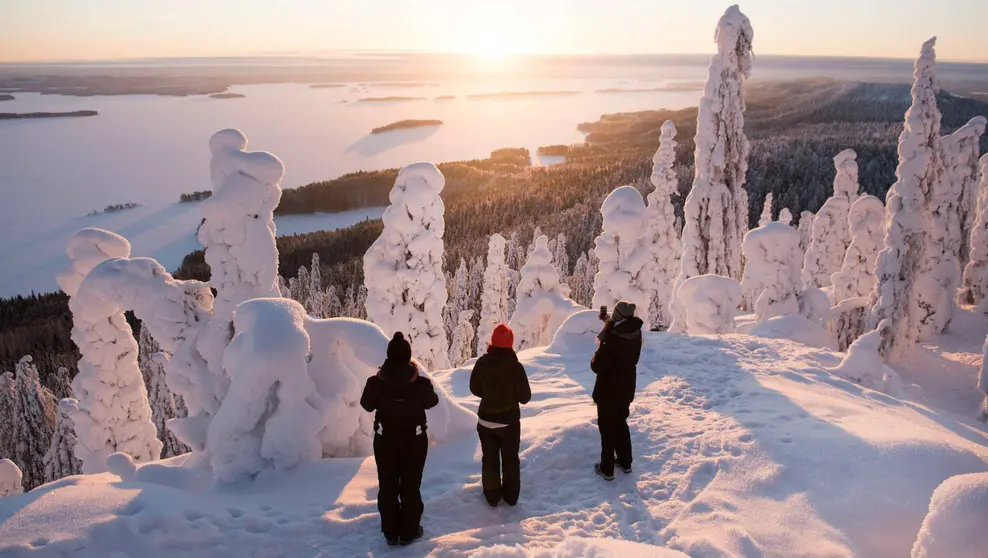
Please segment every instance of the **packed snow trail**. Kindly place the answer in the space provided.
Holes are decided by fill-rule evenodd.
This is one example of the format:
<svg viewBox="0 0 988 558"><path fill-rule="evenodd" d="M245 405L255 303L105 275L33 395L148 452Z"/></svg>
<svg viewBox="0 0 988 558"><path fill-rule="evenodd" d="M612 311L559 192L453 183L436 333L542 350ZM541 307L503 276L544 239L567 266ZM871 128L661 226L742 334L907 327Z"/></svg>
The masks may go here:
<svg viewBox="0 0 988 558"><path fill-rule="evenodd" d="M104 556L116 552L131 556L462 556L493 545L523 545L528 551L556 546L571 537L615 538L672 548L693 557L906 556L913 545L936 487L951 475L988 471L988 436L966 418L886 396L837 378L823 369L837 365L840 355L788 341L741 335L699 338L648 332L639 370L638 391L630 420L635 454L634 471L607 484L591 471L600 447L590 395L594 377L587 364L593 349L592 337L575 338L560 346L523 351L520 356L529 373L534 395L522 412L522 492L518 507L489 508L482 498L478 441L471 433L430 449L422 490L425 505L425 539L405 549L389 549L381 535L376 506L377 479L373 457L325 459L276 478L218 490L209 488L209 477L177 466L184 457L140 467L133 482L121 482L112 474L70 477L23 495L0 499L0 556ZM478 400L468 396L469 366L434 375L455 400L474 409Z"/></svg>

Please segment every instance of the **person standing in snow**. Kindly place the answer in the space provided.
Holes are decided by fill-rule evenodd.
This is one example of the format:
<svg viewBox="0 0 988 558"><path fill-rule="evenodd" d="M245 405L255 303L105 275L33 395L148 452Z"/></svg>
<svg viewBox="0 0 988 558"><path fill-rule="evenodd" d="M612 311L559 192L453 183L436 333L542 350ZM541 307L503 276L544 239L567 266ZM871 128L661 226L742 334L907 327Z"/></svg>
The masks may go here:
<svg viewBox="0 0 988 558"><path fill-rule="evenodd" d="M520 494L520 406L529 402L532 395L526 372L513 349L514 335L508 326L500 324L494 330L486 353L477 360L470 378L470 389L473 395L482 398L478 410L478 424L477 428L482 450L482 485L485 498L492 507L496 507L501 499L511 506L516 505Z"/></svg>
<svg viewBox="0 0 988 558"><path fill-rule="evenodd" d="M591 368L597 376L592 394L592 398L597 407L598 423L601 439L601 461L594 466L595 472L606 480L613 480L615 462L624 473L631 473L632 449L629 428L627 422L630 412L630 405L635 397L637 367L643 340L641 329L644 322L635 316L636 304L620 300L615 307L612 317L608 317L604 308L601 317L606 324L598 336L599 346L591 362Z"/></svg>
<svg viewBox="0 0 988 558"><path fill-rule="evenodd" d="M377 375L368 378L360 400L361 407L370 413L376 411L374 423L375 435L373 445L379 480L378 508L381 516L382 530L389 545L408 545L424 535L420 523L424 507L421 496L420 489L428 447L426 410L435 407L440 400L430 380L419 375L417 365L411 358L411 347L401 332L397 332L388 344L387 357Z"/></svg>

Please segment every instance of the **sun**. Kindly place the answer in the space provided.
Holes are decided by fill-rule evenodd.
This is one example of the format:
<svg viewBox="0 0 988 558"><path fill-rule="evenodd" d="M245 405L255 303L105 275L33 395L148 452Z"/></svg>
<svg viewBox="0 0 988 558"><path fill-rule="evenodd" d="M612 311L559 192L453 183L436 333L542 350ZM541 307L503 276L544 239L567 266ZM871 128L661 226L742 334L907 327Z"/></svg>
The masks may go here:
<svg viewBox="0 0 988 558"><path fill-rule="evenodd" d="M473 39L469 52L481 59L488 62L498 62L502 61L507 57L509 53L503 38L490 33L481 33Z"/></svg>

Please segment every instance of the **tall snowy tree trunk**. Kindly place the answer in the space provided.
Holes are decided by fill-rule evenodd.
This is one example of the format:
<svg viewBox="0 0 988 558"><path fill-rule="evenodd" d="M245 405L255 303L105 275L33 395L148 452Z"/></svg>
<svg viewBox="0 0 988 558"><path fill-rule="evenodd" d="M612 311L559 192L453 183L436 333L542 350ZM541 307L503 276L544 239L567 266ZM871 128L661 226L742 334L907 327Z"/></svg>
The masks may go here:
<svg viewBox="0 0 988 558"><path fill-rule="evenodd" d="M594 251L600 263L594 279L594 294L592 303L593 307L606 306L612 309L621 299L633 303L639 308L637 315L646 324L650 324L648 310L653 294L653 255L649 239L646 207L639 191L634 186L624 186L613 191L602 203L603 231L596 239Z"/></svg>
<svg viewBox="0 0 988 558"><path fill-rule="evenodd" d="M773 221L772 214L773 195L770 191L766 196L763 206L763 209L759 221L759 227L766 225L768 223Z"/></svg>
<svg viewBox="0 0 988 558"><path fill-rule="evenodd" d="M966 302L976 305L982 313L988 313L988 154L982 156L979 163L980 177L976 208L977 212L971 231L970 242L970 260L964 269L963 277L964 291L966 295Z"/></svg>
<svg viewBox="0 0 988 558"><path fill-rule="evenodd" d="M977 218L980 180L982 175L979 162L980 148L980 140L988 125L988 119L983 116L975 116L966 125L950 136L951 142L956 145L956 150L950 149L949 156L945 145L945 162L950 180L954 181L961 193L960 208L960 244L958 256L962 270L970 260L971 248L971 235Z"/></svg>
<svg viewBox="0 0 988 558"><path fill-rule="evenodd" d="M834 183L834 193L824 204L813 220L813 226L811 239L804 256L802 276L804 285L821 288L831 285L831 276L840 270L847 249L851 240L850 227L848 220L851 203L858 198L858 166L856 160L856 153L848 148L834 157L836 172Z"/></svg>
<svg viewBox="0 0 988 558"><path fill-rule="evenodd" d="M511 314L508 289L509 273L505 260L505 239L499 234L493 234L489 242L487 260L487 268L484 273L484 282L482 298L482 313L477 335L477 354L483 353L490 341L493 330L499 325L507 322Z"/></svg>
<svg viewBox="0 0 988 558"><path fill-rule="evenodd" d="M880 334L879 352L886 361L898 357L916 341L928 321L938 319L937 312L950 310L936 306L938 285L933 279L920 276L927 261L926 251L931 227L930 208L933 187L938 180L941 167L940 130L941 115L936 102L938 87L935 70L935 38L926 42L915 65L912 105L906 114L904 130L899 138L897 180L887 196L885 248L879 254L876 272L878 278L877 297L873 309L873 320Z"/></svg>
<svg viewBox="0 0 988 558"><path fill-rule="evenodd" d="M666 121L661 128L660 146L653 158L653 166L651 180L654 190L648 194L647 216L652 260L652 272L653 276L651 300L648 310L652 327L667 327L672 320L669 310L674 285L680 266L680 257L682 253L682 244L676 233L675 214L671 196L678 191L678 183L674 169L676 141L675 142L676 129L672 121Z"/></svg>
<svg viewBox="0 0 988 558"><path fill-rule="evenodd" d="M875 266L879 252L882 246L885 209L879 198L866 194L859 197L851 206L849 216L849 223L852 229L852 241L845 254L840 270L832 275L831 280L833 287L833 300L835 305L846 299L861 297L869 297L876 287Z"/></svg>

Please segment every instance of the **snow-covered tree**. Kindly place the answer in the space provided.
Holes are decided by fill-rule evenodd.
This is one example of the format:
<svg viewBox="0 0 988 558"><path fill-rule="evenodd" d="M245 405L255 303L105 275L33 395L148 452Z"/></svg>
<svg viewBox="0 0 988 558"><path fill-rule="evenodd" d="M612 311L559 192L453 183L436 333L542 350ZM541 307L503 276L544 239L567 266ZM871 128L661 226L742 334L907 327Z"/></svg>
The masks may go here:
<svg viewBox="0 0 988 558"><path fill-rule="evenodd" d="M677 292L684 314L685 333L692 335L733 333L735 329L734 321L737 308L741 301L741 287L737 281L728 277L709 274L690 278L681 285Z"/></svg>
<svg viewBox="0 0 988 558"><path fill-rule="evenodd" d="M980 140L985 131L988 120L983 116L976 116L954 133L943 138L942 145L944 156L945 173L942 179L952 182L951 190L960 191L959 212L959 249L958 256L961 269L970 261L971 247L970 243L972 230L977 217L978 206L980 170L979 166Z"/></svg>
<svg viewBox="0 0 988 558"><path fill-rule="evenodd" d="M971 230L970 243L970 259L964 269L963 282L967 302L976 305L983 313L988 313L988 154L981 157L979 165L980 171L980 181L977 205L977 213Z"/></svg>
<svg viewBox="0 0 988 558"><path fill-rule="evenodd" d="M812 240L812 231L816 215L812 212L808 211L803 211L800 215L800 220L798 224L798 231L800 235L800 245L801 251L805 254Z"/></svg>
<svg viewBox="0 0 988 558"><path fill-rule="evenodd" d="M833 287L833 299L835 304L849 298L868 297L876 289L875 264L883 242L885 209L881 201L873 196L864 193L850 206L849 221L852 237L850 245L845 254L840 270L832 275L831 280Z"/></svg>
<svg viewBox="0 0 988 558"><path fill-rule="evenodd" d="M45 476L45 482L51 482L67 476L80 474L82 470L81 461L75 457L75 449L77 442L72 415L78 411L78 403L75 399L65 398L58 402L58 417L48 450L44 456Z"/></svg>
<svg viewBox="0 0 988 558"><path fill-rule="evenodd" d="M468 280L468 308L475 311L472 321L478 327L482 310L482 295L484 287L484 281L485 263L482 257L478 256L474 258L469 267Z"/></svg>
<svg viewBox="0 0 988 558"><path fill-rule="evenodd" d="M887 197L885 246L879 254L876 270L877 280L877 299L873 308L873 319L880 334L879 352L886 361L896 357L917 340L927 321L939 319L938 313L950 309L934 306L938 288L936 281L931 278L925 279L920 275L926 260L927 237L931 227L930 208L932 191L939 178L941 167L940 129L941 115L935 98L939 90L935 69L935 37L925 43L915 64L914 83L911 90L912 104L906 114L904 128L899 138L897 178Z"/></svg>
<svg viewBox="0 0 988 558"><path fill-rule="evenodd" d="M23 493L23 485L22 472L12 460L4 458L0 460L0 498Z"/></svg>
<svg viewBox="0 0 988 558"><path fill-rule="evenodd" d="M461 258L459 265L455 273L447 277L447 291L449 295L448 301L443 310L444 322L448 339L452 340L453 333L459 323L460 313L468 308L468 270L465 259ZM454 354L452 346L450 348L450 355Z"/></svg>
<svg viewBox="0 0 988 558"><path fill-rule="evenodd" d="M832 275L840 270L851 236L848 220L850 205L858 196L858 166L856 160L856 153L849 148L835 156L834 161L837 171L834 183L834 193L823 205L814 219L811 240L804 257L802 276L803 282L806 286L823 287L830 285Z"/></svg>
<svg viewBox="0 0 988 558"><path fill-rule="evenodd" d="M673 168L677 143L675 139L676 129L672 121L666 121L661 128L660 146L653 157L651 180L654 190L648 194L646 214L652 260L653 283L651 301L647 311L653 327L667 327L671 321L669 310L675 280L679 270L682 251L682 244L676 232L674 207L670 197L678 191L678 184L676 174Z"/></svg>
<svg viewBox="0 0 988 558"><path fill-rule="evenodd" d="M751 71L753 30L747 17L735 5L728 8L719 21L715 35L718 51L712 58L703 96L699 104L695 145L695 177L684 207L685 221L682 237L683 251L680 271L677 277L675 291L689 278L707 274L715 274L740 280L742 271L741 241L748 228L748 210L747 193L744 189L750 145L743 129L745 104L743 84ZM672 320L671 331L683 331L685 315L678 303L679 296L674 294L670 309Z"/></svg>
<svg viewBox="0 0 988 558"><path fill-rule="evenodd" d="M787 208L782 208L779 213L778 221L786 225L791 225L793 217L791 211Z"/></svg>
<svg viewBox="0 0 988 558"><path fill-rule="evenodd" d="M13 431L15 450L10 456L22 471L24 486L28 491L45 482L44 456L48 448L56 420L56 402L53 395L40 384L38 371L30 356L25 356L15 365L14 382Z"/></svg>
<svg viewBox="0 0 988 558"><path fill-rule="evenodd" d="M498 324L506 323L510 316L509 309L509 294L508 290L509 270L505 261L505 240L500 234L496 233L490 237L487 258L487 268L484 273L484 283L482 299L482 311L477 336L477 349L478 355L482 353L490 341L493 330Z"/></svg>
<svg viewBox="0 0 988 558"><path fill-rule="evenodd" d="M712 58L703 96L700 100L695 141L695 176L691 191L686 200L682 266L678 282L702 274L715 274L741 279L741 241L748 228L748 211L747 194L744 189L750 145L743 131L745 104L743 85L751 70L753 32L749 20L736 5L728 8L719 21L715 35L718 51Z"/></svg>
<svg viewBox="0 0 988 558"><path fill-rule="evenodd" d="M15 420L15 402L18 395L13 373L0 370L0 455L7 456L13 456L17 449L16 445L17 441L15 426L19 422Z"/></svg>
<svg viewBox="0 0 988 558"><path fill-rule="evenodd" d="M618 301L624 300L635 304L638 309L637 315L646 325L651 323L648 312L652 297L653 282L652 269L653 259L645 203L638 189L632 186L623 186L612 191L602 203L603 231L595 240L594 252L599 260L598 271L594 279L594 293L592 305L613 308Z"/></svg>
<svg viewBox="0 0 988 558"><path fill-rule="evenodd" d="M416 358L428 369L448 369L448 345L442 315L448 296L442 267L444 247L443 237L445 229L444 216L445 208L440 194L445 184L444 176L434 164L422 162L406 166L399 173L390 195L391 204L382 217L385 229L364 256L364 274L367 291L367 316L389 335L402 331L411 344Z"/></svg>
<svg viewBox="0 0 988 558"><path fill-rule="evenodd" d="M978 389L981 391L985 398L982 404L982 408L979 417L982 422L988 422L988 337L986 337L983 347L983 358L979 369L978 382Z"/></svg>
<svg viewBox="0 0 988 558"><path fill-rule="evenodd" d="M567 241L565 234L560 232L555 240L552 252L553 252L553 262L559 272L561 277L566 277L570 275L569 257L567 251L566 241Z"/></svg>
<svg viewBox="0 0 988 558"><path fill-rule="evenodd" d="M524 259L525 252L521 246L517 231L512 231L507 244L507 249L506 260L507 264L511 269L518 270L524 265Z"/></svg>
<svg viewBox="0 0 988 558"><path fill-rule="evenodd" d="M801 289L800 268L799 235L795 229L781 223L770 221L746 234L742 247L746 263L741 284L743 297L753 308L760 323L776 316L796 315L800 312L797 296Z"/></svg>
<svg viewBox="0 0 988 558"><path fill-rule="evenodd" d="M474 343L475 333L471 319L473 315L473 310L467 309L461 311L452 333L450 345L450 361L452 366L458 367L471 358Z"/></svg>
<svg viewBox="0 0 988 558"><path fill-rule="evenodd" d="M163 445L160 457L164 458L176 456L188 452L189 448L176 438L174 434L166 426L167 421L180 416L177 411L173 395L166 382L165 371L166 356L160 353L160 348L155 340L151 336L147 327L142 327L138 337L139 353L139 364L147 391L152 414L152 419L156 427L158 436Z"/></svg>
<svg viewBox="0 0 988 558"><path fill-rule="evenodd" d="M552 263L551 253L548 248L548 238L542 235L534 243L535 248L521 271L517 292L516 309L508 325L515 333L515 345L518 350L540 346L547 346L561 323L574 312L585 309L568 298L569 288L560 282L558 273Z"/></svg>
<svg viewBox="0 0 988 558"><path fill-rule="evenodd" d="M213 374L221 379L227 377L222 367L222 354L232 337L232 314L237 305L252 298L281 296L277 282L278 256L273 210L278 206L281 196L280 181L284 175L284 165L278 158L268 152L246 152L247 138L240 130L226 129L215 133L209 141L212 196L200 204L204 220L198 231L198 238L205 249L205 259L210 268L210 284L216 291L211 317L199 341L199 349ZM83 397L79 396L80 408L85 407Z"/></svg>
<svg viewBox="0 0 988 558"><path fill-rule="evenodd" d="M759 227L763 226L768 223L773 221L772 216L772 210L773 196L772 192L768 192L763 205L763 209L759 221Z"/></svg>

